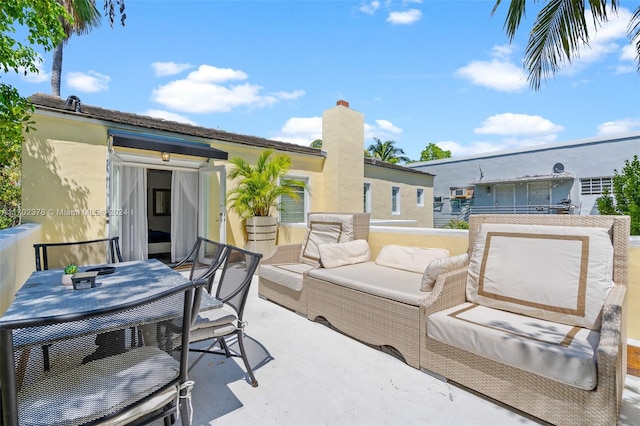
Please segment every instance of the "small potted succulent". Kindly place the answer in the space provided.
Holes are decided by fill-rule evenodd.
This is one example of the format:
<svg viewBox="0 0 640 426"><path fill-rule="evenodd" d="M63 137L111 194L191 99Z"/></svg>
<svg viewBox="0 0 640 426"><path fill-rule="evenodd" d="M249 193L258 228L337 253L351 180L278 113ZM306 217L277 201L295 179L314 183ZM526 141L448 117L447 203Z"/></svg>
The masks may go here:
<svg viewBox="0 0 640 426"><path fill-rule="evenodd" d="M65 285L72 285L72 278L71 280L72 275L78 272L78 268L76 264L75 263L71 263L64 268L64 273L62 277L62 284Z"/></svg>

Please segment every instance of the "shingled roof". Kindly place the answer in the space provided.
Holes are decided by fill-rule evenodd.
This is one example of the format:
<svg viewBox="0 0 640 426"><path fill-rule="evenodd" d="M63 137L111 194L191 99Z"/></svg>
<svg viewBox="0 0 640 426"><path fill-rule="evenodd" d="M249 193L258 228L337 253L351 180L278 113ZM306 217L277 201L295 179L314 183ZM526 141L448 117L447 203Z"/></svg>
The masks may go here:
<svg viewBox="0 0 640 426"><path fill-rule="evenodd" d="M114 123L127 125L154 130L160 130L190 136L250 146L311 155L324 156L323 152L319 149L252 136L234 133L147 116L102 108L81 103L81 112L76 112L73 106L67 106L64 99L46 94L38 93L31 96L30 100L38 109L51 110L69 115L86 117Z"/></svg>
<svg viewBox="0 0 640 426"><path fill-rule="evenodd" d="M74 106L69 106L62 98L41 93L36 93L30 97L30 101L39 109L53 111L74 116L81 116L109 122L154 130L160 130L190 136L249 146L288 152L318 156L322 157L326 156L325 152L315 148L252 136L234 133L147 116L102 108L81 103L80 112L76 112ZM365 164L398 170L414 174L433 176L434 174L369 158L364 158Z"/></svg>

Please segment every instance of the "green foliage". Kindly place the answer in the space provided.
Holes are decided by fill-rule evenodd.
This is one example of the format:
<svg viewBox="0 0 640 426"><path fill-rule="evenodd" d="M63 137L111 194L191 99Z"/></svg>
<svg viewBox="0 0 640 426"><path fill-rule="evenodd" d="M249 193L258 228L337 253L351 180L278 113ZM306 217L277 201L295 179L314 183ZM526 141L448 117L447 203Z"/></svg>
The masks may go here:
<svg viewBox="0 0 640 426"><path fill-rule="evenodd" d="M4 73L13 72L19 73L38 72L39 55L32 46L40 45L46 52L52 49L65 38L60 19L69 17L56 0L3 0L0 4L0 68ZM21 149L23 138L23 131L29 131L32 122L30 118L34 108L29 101L21 96L14 87L0 82L0 230L20 224L20 210L21 188L20 182L21 170ZM17 40L14 36L17 26L27 28L26 40Z"/></svg>
<svg viewBox="0 0 640 426"><path fill-rule="evenodd" d="M0 65L5 73L10 71L17 72L38 72L36 65L41 60L32 46L39 45L46 51L53 49L58 43L64 39L64 32L59 18L71 19L57 1L53 0L3 0L0 4ZM16 26L23 26L27 28L26 40L19 41L11 36L16 33Z"/></svg>
<svg viewBox="0 0 640 426"><path fill-rule="evenodd" d="M449 222L445 227L445 228L452 229L469 229L469 223L463 220L453 220L453 219L449 221Z"/></svg>
<svg viewBox="0 0 640 426"><path fill-rule="evenodd" d="M375 143L370 145L368 148L371 158L394 164L401 162L410 162L411 160L405 154L404 150L395 146L395 141L390 140L383 142L378 138L373 137Z"/></svg>
<svg viewBox="0 0 640 426"><path fill-rule="evenodd" d="M64 274L74 274L78 272L78 268L76 264L75 263L71 263L64 268Z"/></svg>
<svg viewBox="0 0 640 426"><path fill-rule="evenodd" d="M442 159L447 158L451 158L451 150L444 150L435 144L430 142L421 153L420 161L428 161Z"/></svg>
<svg viewBox="0 0 640 426"><path fill-rule="evenodd" d="M313 141L312 141L310 145L310 147L318 149L322 149L322 139L317 139Z"/></svg>
<svg viewBox="0 0 640 426"><path fill-rule="evenodd" d="M629 215L631 220L630 231L630 235L640 235L640 162L636 154L631 161L625 159L625 164L621 172L615 169L612 184L613 195L615 199L615 204L608 190L605 190L602 197L599 197L596 201L600 214Z"/></svg>
<svg viewBox="0 0 640 426"><path fill-rule="evenodd" d="M281 154L271 157L273 150L265 150L259 156L255 165L248 163L244 159L237 157L229 160L235 167L231 169L229 176L232 180L239 178L236 187L227 193L227 202L229 209L235 212L243 221L254 216L270 216L274 210L282 210L279 202L281 196L286 195L298 202L299 197L292 187L305 187L305 182L292 179L286 179L285 176L291 167L292 161L288 155Z"/></svg>

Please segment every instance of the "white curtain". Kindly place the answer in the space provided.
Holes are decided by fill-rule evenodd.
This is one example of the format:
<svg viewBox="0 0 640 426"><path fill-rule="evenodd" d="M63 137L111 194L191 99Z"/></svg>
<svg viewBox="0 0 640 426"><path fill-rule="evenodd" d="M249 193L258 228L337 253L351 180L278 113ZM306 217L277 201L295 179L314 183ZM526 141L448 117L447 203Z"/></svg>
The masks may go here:
<svg viewBox="0 0 640 426"><path fill-rule="evenodd" d="M120 237L122 257L125 261L134 260L142 260L148 258L148 233L147 210L146 169L139 167L132 167L122 166L119 175L120 180L119 193L120 208L125 212L120 218L118 229Z"/></svg>
<svg viewBox="0 0 640 426"><path fill-rule="evenodd" d="M198 210L198 181L199 177L198 172L173 171L172 175L171 218L171 258L172 262L177 262L186 256L196 240L198 232Z"/></svg>

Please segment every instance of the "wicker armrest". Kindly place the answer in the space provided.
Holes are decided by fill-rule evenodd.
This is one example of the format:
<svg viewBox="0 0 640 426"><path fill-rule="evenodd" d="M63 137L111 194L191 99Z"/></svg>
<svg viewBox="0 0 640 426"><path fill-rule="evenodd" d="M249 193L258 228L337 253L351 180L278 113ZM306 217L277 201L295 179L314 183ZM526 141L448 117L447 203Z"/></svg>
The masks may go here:
<svg viewBox="0 0 640 426"><path fill-rule="evenodd" d="M269 256L262 258L260 264L266 265L270 264L293 263L298 263L302 247L302 244L289 244L287 245L280 245L276 246L275 252Z"/></svg>
<svg viewBox="0 0 640 426"><path fill-rule="evenodd" d="M617 360L619 356L624 355L620 353L621 343L625 345L624 336L623 311L626 295L626 288L622 285L615 285L608 295L602 310L602 321L600 339L597 351L598 370L610 368L612 373L617 367Z"/></svg>
<svg viewBox="0 0 640 426"><path fill-rule="evenodd" d="M459 269L439 275L439 276L430 295L421 304L421 315L427 315L439 311L464 303L466 299L467 266Z"/></svg>

